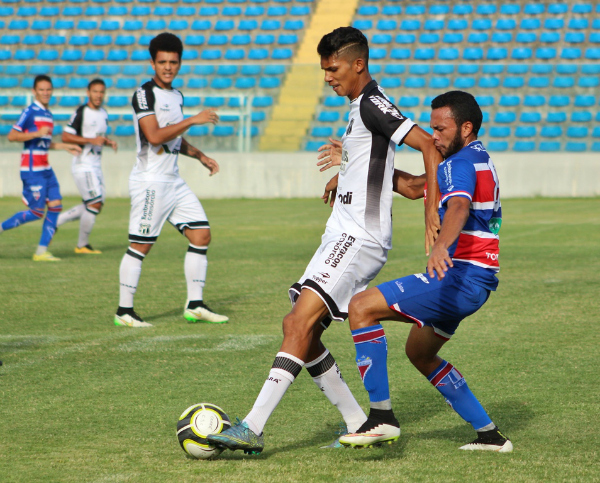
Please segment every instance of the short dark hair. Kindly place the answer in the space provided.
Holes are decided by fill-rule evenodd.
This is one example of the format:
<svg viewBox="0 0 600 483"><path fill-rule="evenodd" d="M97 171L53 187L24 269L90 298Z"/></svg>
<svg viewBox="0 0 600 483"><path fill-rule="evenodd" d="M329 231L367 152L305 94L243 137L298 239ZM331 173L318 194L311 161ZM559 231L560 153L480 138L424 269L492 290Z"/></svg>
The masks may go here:
<svg viewBox="0 0 600 483"><path fill-rule="evenodd" d="M52 84L52 81L50 77L46 75L40 74L42 75L37 75L34 80L33 86L34 90L36 88L38 83L41 82L46 81Z"/></svg>
<svg viewBox="0 0 600 483"><path fill-rule="evenodd" d="M179 60L181 60L183 49L182 41L174 34L168 32L164 32L151 39L149 46L149 50L152 60L155 60L158 51L169 52L176 52L179 56Z"/></svg>
<svg viewBox="0 0 600 483"><path fill-rule="evenodd" d="M101 79L100 78L96 78L89 82L87 89L90 90L94 85L98 85L99 84L105 87L107 87L106 86L105 82Z"/></svg>
<svg viewBox="0 0 600 483"><path fill-rule="evenodd" d="M369 48L368 41L364 34L359 30L353 27L340 27L322 37L316 50L321 57L328 58L335 54L339 54L343 49L345 53L353 54L356 58L360 57L364 59L368 66L369 52Z"/></svg>
<svg viewBox="0 0 600 483"><path fill-rule="evenodd" d="M483 117L481 109L473 95L463 91L449 91L434 98L431 103L432 110L445 107L449 107L453 117L458 127L462 126L466 122L471 122L473 126L473 133L477 136L482 123Z"/></svg>

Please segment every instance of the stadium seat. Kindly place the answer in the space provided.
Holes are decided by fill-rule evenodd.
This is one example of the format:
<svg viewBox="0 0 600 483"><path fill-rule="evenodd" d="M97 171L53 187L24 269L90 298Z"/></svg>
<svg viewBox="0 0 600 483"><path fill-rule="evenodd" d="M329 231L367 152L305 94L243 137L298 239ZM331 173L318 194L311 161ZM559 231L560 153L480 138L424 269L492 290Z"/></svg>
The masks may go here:
<svg viewBox="0 0 600 483"><path fill-rule="evenodd" d="M540 133L541 137L548 138L557 138L562 136L562 128L559 126L549 126L545 125L547 126L542 126Z"/></svg>
<svg viewBox="0 0 600 483"><path fill-rule="evenodd" d="M442 77L430 77L429 87L435 89L444 89L448 88L450 84L450 80L448 78Z"/></svg>
<svg viewBox="0 0 600 483"><path fill-rule="evenodd" d="M440 19L427 19L425 22L424 26L424 30L429 31L438 31L443 29L444 27L444 21Z"/></svg>
<svg viewBox="0 0 600 483"><path fill-rule="evenodd" d="M535 53L536 58L544 60L554 59L556 57L557 53L555 48L547 47L543 47L541 48L537 48L536 51L536 55Z"/></svg>
<svg viewBox="0 0 600 483"><path fill-rule="evenodd" d="M324 106L329 107L340 107L346 105L347 101L347 100L342 97L337 97L339 96L333 97L329 96L324 99L323 104Z"/></svg>
<svg viewBox="0 0 600 483"><path fill-rule="evenodd" d="M502 95L499 100L498 105L500 106L509 107L518 106L520 103L520 98L519 96L511 95Z"/></svg>
<svg viewBox="0 0 600 483"><path fill-rule="evenodd" d="M467 20L463 19L451 19L448 23L447 28L448 30L459 31L463 31L467 29L468 28L468 24Z"/></svg>
<svg viewBox="0 0 600 483"><path fill-rule="evenodd" d="M440 48L438 54L438 58L441 60L454 60L458 59L459 55L459 53L458 49L452 48Z"/></svg>
<svg viewBox="0 0 600 483"><path fill-rule="evenodd" d="M481 107L488 107L494 105L494 100L493 96L476 96L476 99L478 103Z"/></svg>
<svg viewBox="0 0 600 483"><path fill-rule="evenodd" d="M103 50L86 50L83 60L87 62L99 62L103 60L104 60L105 54Z"/></svg>
<svg viewBox="0 0 600 483"><path fill-rule="evenodd" d="M434 58L435 56L435 49L431 48L416 48L414 54L414 58L418 60L430 60Z"/></svg>
<svg viewBox="0 0 600 483"><path fill-rule="evenodd" d="M479 44L487 42L489 38L488 34L484 32L474 32L469 34L467 41L470 44Z"/></svg>
<svg viewBox="0 0 600 483"><path fill-rule="evenodd" d="M400 78L396 77L383 77L385 78L381 79L380 85L385 89L394 89L400 87L401 83L401 82Z"/></svg>
<svg viewBox="0 0 600 483"><path fill-rule="evenodd" d="M539 143L538 149L543 152L551 152L560 151L561 142L549 141L543 141Z"/></svg>
<svg viewBox="0 0 600 483"><path fill-rule="evenodd" d="M490 31L492 28L492 23L490 19L484 18L477 18L472 21L471 27L473 30Z"/></svg>
<svg viewBox="0 0 600 483"><path fill-rule="evenodd" d="M483 49L481 48L477 48L472 47L468 48L465 48L463 52L463 58L466 60L481 60L483 57Z"/></svg>
<svg viewBox="0 0 600 483"><path fill-rule="evenodd" d="M116 108L121 107L125 107L129 105L131 101L130 97L124 96L109 96L106 103L107 107L114 107Z"/></svg>
<svg viewBox="0 0 600 483"><path fill-rule="evenodd" d="M500 13L503 15L515 15L519 13L520 11L520 5L516 4L503 4L500 9Z"/></svg>
<svg viewBox="0 0 600 483"><path fill-rule="evenodd" d="M494 138L505 138L510 137L511 133L511 128L506 126L492 126L489 130L489 137Z"/></svg>
<svg viewBox="0 0 600 483"><path fill-rule="evenodd" d="M545 43L556 43L560 41L560 34L557 32L542 32L540 36L540 42Z"/></svg>
<svg viewBox="0 0 600 483"><path fill-rule="evenodd" d="M501 44L513 42L512 41L513 36L511 32L493 32L492 37L492 44ZM480 33L478 34L471 34L469 38L473 35L486 35L487 38L487 34L484 34ZM535 41L535 33L533 36ZM518 38L516 42L519 42Z"/></svg>
<svg viewBox="0 0 600 483"><path fill-rule="evenodd" d="M397 60L401 60L410 58L411 54L411 50L409 49L395 48L391 50L390 55L390 59Z"/></svg>
<svg viewBox="0 0 600 483"><path fill-rule="evenodd" d="M521 112L519 120L524 123L531 123L538 124L541 120L541 113L537 112Z"/></svg>
<svg viewBox="0 0 600 483"><path fill-rule="evenodd" d="M487 144L487 150L495 152L500 152L507 151L508 149L508 142L504 141L492 141Z"/></svg>
<svg viewBox="0 0 600 483"><path fill-rule="evenodd" d="M544 4L534 3L529 3L525 5L524 9L524 13L528 15L539 15L545 12L545 6Z"/></svg>
<svg viewBox="0 0 600 483"><path fill-rule="evenodd" d="M401 13L401 7L398 5L384 5L382 8L381 13L382 15L391 16L399 16Z"/></svg>
<svg viewBox="0 0 600 483"><path fill-rule="evenodd" d="M355 28L363 31L372 29L373 22L371 20L363 19L358 19L353 21L352 26Z"/></svg>
<svg viewBox="0 0 600 483"><path fill-rule="evenodd" d="M562 30L564 26L564 20L561 18L547 18L544 23L544 28L548 30Z"/></svg>
<svg viewBox="0 0 600 483"><path fill-rule="evenodd" d="M404 87L408 89L414 88L415 89L420 89L426 86L426 82L424 78L407 77L404 83Z"/></svg>
<svg viewBox="0 0 600 483"><path fill-rule="evenodd" d="M495 114L494 122L500 124L507 124L512 123L516 120L516 116L515 112L509 111L500 111Z"/></svg>
<svg viewBox="0 0 600 483"><path fill-rule="evenodd" d="M553 80L552 86L558 88L572 88L575 84L575 79L572 77L555 77Z"/></svg>
<svg viewBox="0 0 600 483"><path fill-rule="evenodd" d="M405 19L400 24L400 30L405 31L415 31L420 30L421 26L421 22L419 20ZM393 21L385 21L388 22L392 22L396 23ZM379 23L378 26L379 28Z"/></svg>
<svg viewBox="0 0 600 483"><path fill-rule="evenodd" d="M395 42L399 44L411 44L415 43L417 37L413 34L398 34L395 39Z"/></svg>
<svg viewBox="0 0 600 483"><path fill-rule="evenodd" d="M454 80L454 87L458 89L469 89L475 86L475 78L471 77L459 77Z"/></svg>
<svg viewBox="0 0 600 483"><path fill-rule="evenodd" d="M497 8L495 4L487 3L483 3L485 4L480 4L477 6L476 13L480 15L492 15L496 13Z"/></svg>
<svg viewBox="0 0 600 483"><path fill-rule="evenodd" d="M587 144L584 142L572 142L570 141L565 144L565 150L568 152L585 152L587 149Z"/></svg>
<svg viewBox="0 0 600 483"><path fill-rule="evenodd" d="M61 60L72 62L78 61L82 59L83 56L81 51L79 50L74 49L72 50L64 50L61 57Z"/></svg>
<svg viewBox="0 0 600 483"><path fill-rule="evenodd" d="M133 125L118 125L114 131L114 135L119 137L124 136L133 136L135 133L135 129Z"/></svg>
<svg viewBox="0 0 600 483"><path fill-rule="evenodd" d="M571 122L579 123L580 122L586 123L591 122L593 117L591 112L587 111L575 111L571 113Z"/></svg>
<svg viewBox="0 0 600 483"><path fill-rule="evenodd" d="M188 82L188 83L187 87L193 89L203 89L207 87L208 87L208 81L207 79L199 78L190 78Z"/></svg>
<svg viewBox="0 0 600 483"><path fill-rule="evenodd" d="M548 101L548 105L552 107L561 107L568 106L570 103L570 97L565 95L551 95Z"/></svg>
<svg viewBox="0 0 600 483"><path fill-rule="evenodd" d="M562 59L575 60L580 59L582 55L581 49L577 48L563 48L560 56Z"/></svg>
<svg viewBox="0 0 600 483"><path fill-rule="evenodd" d="M443 38L443 42L447 44L452 44L461 43L463 40L463 34L461 33L445 33Z"/></svg>
<svg viewBox="0 0 600 483"><path fill-rule="evenodd" d="M429 7L429 14L432 15L446 15L449 11L449 6L446 4L434 4Z"/></svg>
<svg viewBox="0 0 600 483"><path fill-rule="evenodd" d="M472 13L473 9L472 5L468 4L455 4L453 7L452 13L456 15L469 15Z"/></svg>
<svg viewBox="0 0 600 483"><path fill-rule="evenodd" d="M517 126L515 129L514 133L515 137L520 138L528 138L535 137L537 132L537 128L534 126Z"/></svg>
<svg viewBox="0 0 600 483"><path fill-rule="evenodd" d="M584 88L594 88L599 86L600 84L600 80L596 75L595 77L591 76L590 77L584 76L586 77L579 77L578 80L578 86Z"/></svg>
<svg viewBox="0 0 600 483"><path fill-rule="evenodd" d="M109 61L122 61L127 60L128 56L128 54L126 50L110 50L108 54L107 59Z"/></svg>
<svg viewBox="0 0 600 483"><path fill-rule="evenodd" d="M532 32L518 32L516 38L516 42L520 44L527 44L535 42L537 39L537 34Z"/></svg>
<svg viewBox="0 0 600 483"><path fill-rule="evenodd" d="M533 141L525 141L519 140L514 143L513 147L513 151L518 152L530 152L535 150L535 142Z"/></svg>
<svg viewBox="0 0 600 483"><path fill-rule="evenodd" d="M507 58L508 54L508 52L506 48L501 47L497 47L495 48L489 48L487 51L487 59L490 60L501 60Z"/></svg>
<svg viewBox="0 0 600 483"><path fill-rule="evenodd" d="M574 30L584 30L588 28L589 23L587 18L571 18L568 24L568 28Z"/></svg>
<svg viewBox="0 0 600 483"><path fill-rule="evenodd" d="M213 129L212 135L218 137L226 137L233 136L235 132L234 127L232 126L220 125L216 125Z"/></svg>
<svg viewBox="0 0 600 483"><path fill-rule="evenodd" d="M511 57L514 59L519 60L523 60L530 59L532 56L532 49L527 47L522 47L518 48L513 48Z"/></svg>
<svg viewBox="0 0 600 483"><path fill-rule="evenodd" d="M414 4L408 4L405 9L405 13L406 15L419 16L424 16L425 14L425 7L424 5Z"/></svg>
<svg viewBox="0 0 600 483"><path fill-rule="evenodd" d="M496 26L494 27L498 30L505 30L514 31L516 27L516 23L515 19L509 18L499 18L496 22Z"/></svg>
<svg viewBox="0 0 600 483"><path fill-rule="evenodd" d="M585 52L585 57L586 59L590 59L599 60L600 58L600 48L587 48Z"/></svg>
<svg viewBox="0 0 600 483"><path fill-rule="evenodd" d="M549 78L544 76L545 77L530 77L528 80L528 86L537 89L545 88L549 86L550 84L550 80Z"/></svg>
<svg viewBox="0 0 600 483"><path fill-rule="evenodd" d="M126 20L123 24L122 29L126 31L138 32L143 30L143 25L142 21L138 20Z"/></svg>
<svg viewBox="0 0 600 483"><path fill-rule="evenodd" d="M594 96L590 95L577 95L574 102L574 106L579 107L591 107L595 105L596 104L596 100Z"/></svg>
<svg viewBox="0 0 600 483"><path fill-rule="evenodd" d="M419 105L419 98L416 96L403 96L399 99L398 103L398 107L415 107Z"/></svg>

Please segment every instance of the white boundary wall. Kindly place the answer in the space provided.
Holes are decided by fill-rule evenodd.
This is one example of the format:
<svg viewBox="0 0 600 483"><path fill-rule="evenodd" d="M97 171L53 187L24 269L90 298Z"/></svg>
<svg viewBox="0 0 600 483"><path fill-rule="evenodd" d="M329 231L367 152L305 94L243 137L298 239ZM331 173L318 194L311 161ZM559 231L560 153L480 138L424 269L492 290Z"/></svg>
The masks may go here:
<svg viewBox="0 0 600 483"><path fill-rule="evenodd" d="M182 176L199 198L270 198L317 197L322 195L325 182L337 172L336 168L320 173L316 166L316 153L243 153L226 152L222 153L206 153L218 161L222 172L210 178L206 169L195 160L180 155L179 163ZM492 157L500 178L502 198L543 196L548 197L583 197L600 196L600 153L494 153ZM115 153L105 147L103 158L103 167L108 197L128 197L128 177L135 160L135 153L131 151ZM4 151L0 159L0 196L20 196L22 188L19 172L20 151ZM79 196L70 172L71 156L67 153L53 150L50 154L51 163L60 183L63 196ZM399 152L396 156L396 167L417 174L424 171L420 154Z"/></svg>

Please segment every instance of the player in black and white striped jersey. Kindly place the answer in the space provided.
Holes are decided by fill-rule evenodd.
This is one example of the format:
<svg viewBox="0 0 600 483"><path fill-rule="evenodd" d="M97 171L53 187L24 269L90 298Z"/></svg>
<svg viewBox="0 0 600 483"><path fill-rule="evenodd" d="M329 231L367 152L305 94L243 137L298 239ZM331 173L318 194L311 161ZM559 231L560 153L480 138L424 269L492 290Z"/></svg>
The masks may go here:
<svg viewBox="0 0 600 483"><path fill-rule="evenodd" d="M102 148L106 145L117 151L117 142L106 137L108 126L108 114L102 106L104 101L106 86L104 80L96 78L90 82L87 89L88 102L78 107L63 132L62 138L63 142L75 144L82 146L82 152L74 157L72 163L72 172L74 180L82 198L82 203L61 214L58 219L57 226L72 221L80 220L79 240L74 252L80 254L101 254L100 250L95 250L89 243L89 238L96 220L96 216L101 212L105 197L105 188L101 164Z"/></svg>

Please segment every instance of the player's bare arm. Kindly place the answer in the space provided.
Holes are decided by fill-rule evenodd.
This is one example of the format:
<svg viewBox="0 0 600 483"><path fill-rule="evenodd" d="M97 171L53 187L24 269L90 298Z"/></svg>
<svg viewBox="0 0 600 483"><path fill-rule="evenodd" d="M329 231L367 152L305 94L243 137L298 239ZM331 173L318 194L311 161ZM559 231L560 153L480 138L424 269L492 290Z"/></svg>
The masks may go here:
<svg viewBox="0 0 600 483"><path fill-rule="evenodd" d="M144 117L139 120L139 125L149 143L157 146L168 142L180 136L188 130L191 126L210 123L215 124L219 122L219 117L214 109L207 109L176 124L163 127L159 127L158 122L155 115L149 115Z"/></svg>
<svg viewBox="0 0 600 483"><path fill-rule="evenodd" d="M35 131L27 132L20 132L14 129L9 132L7 138L9 142L24 142L45 136L50 133L50 128L47 126L42 126L39 130Z"/></svg>
<svg viewBox="0 0 600 483"><path fill-rule="evenodd" d="M409 199L414 200L419 199L424 197L424 191L426 179L426 175L424 174L417 176L411 174L397 169L395 168L393 178L393 191Z"/></svg>
<svg viewBox="0 0 600 483"><path fill-rule="evenodd" d="M320 147L318 150L319 153L317 166L323 166L320 170L321 172L326 170L334 166L338 166L341 164L342 150L342 141L336 140L329 138L330 144L326 144Z"/></svg>
<svg viewBox="0 0 600 483"><path fill-rule="evenodd" d="M454 265L447 249L455 242L469 217L470 209L470 199L462 197L452 197L448 202L448 208L445 214L440 232L432 248L430 257L427 266L427 272L432 279L437 272L438 281L444 278L447 269Z"/></svg>
<svg viewBox="0 0 600 483"><path fill-rule="evenodd" d="M75 144L63 143L56 143L52 142L50 145L49 149L54 150L64 150L68 152L73 155L77 155L81 153L83 149L79 146Z"/></svg>
<svg viewBox="0 0 600 483"><path fill-rule="evenodd" d="M434 244L440 229L439 215L437 210L439 201L438 197L437 168L442 159L442 157L435 147L432 137L425 131L416 125L407 135L404 140L404 143L422 153L425 167L428 191L431 195L427 197L425 209L425 223L426 227L425 236L425 246L426 254L429 255L430 249Z"/></svg>
<svg viewBox="0 0 600 483"><path fill-rule="evenodd" d="M66 132L63 132L62 137L63 143L67 143L81 145L90 144L98 146L104 146L109 140L104 136L97 136L94 138L87 138Z"/></svg>
<svg viewBox="0 0 600 483"><path fill-rule="evenodd" d="M336 197L338 182L339 172L327 183L325 189L324 193L321 198L322 198L325 204L329 203L331 207L333 207Z"/></svg>
<svg viewBox="0 0 600 483"><path fill-rule="evenodd" d="M210 176L218 173L220 168L218 163L213 159L205 155L202 151L195 147L190 144L183 137L180 149L180 153L189 157L197 159L210 171Z"/></svg>

